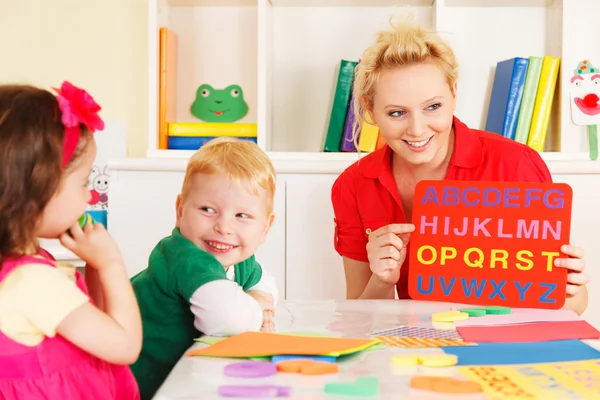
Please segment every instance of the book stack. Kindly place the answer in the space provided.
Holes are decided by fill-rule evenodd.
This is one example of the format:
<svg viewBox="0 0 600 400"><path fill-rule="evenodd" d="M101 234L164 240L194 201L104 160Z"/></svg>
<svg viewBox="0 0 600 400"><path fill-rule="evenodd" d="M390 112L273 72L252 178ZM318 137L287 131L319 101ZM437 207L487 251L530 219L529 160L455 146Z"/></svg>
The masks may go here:
<svg viewBox="0 0 600 400"><path fill-rule="evenodd" d="M497 63L487 116L485 130L493 132L527 145L539 152L543 151L546 138L558 75L560 58L548 56L540 57L532 56L528 58L517 57L502 61Z"/></svg>
<svg viewBox="0 0 600 400"><path fill-rule="evenodd" d="M175 32L165 27L161 27L159 38L159 92L158 145L160 150L196 150L211 140L217 137L228 136L257 143L257 124L253 123L221 122L186 122L178 121L176 113L177 105L177 67L178 37Z"/></svg>
<svg viewBox="0 0 600 400"><path fill-rule="evenodd" d="M355 119L353 103L352 90L355 71L360 62L341 60L337 79L328 128L326 135L324 147L324 152L371 152L383 147L384 143L380 136L378 127L369 120L367 115L365 115L365 120L360 123L358 134L356 138L353 137Z"/></svg>

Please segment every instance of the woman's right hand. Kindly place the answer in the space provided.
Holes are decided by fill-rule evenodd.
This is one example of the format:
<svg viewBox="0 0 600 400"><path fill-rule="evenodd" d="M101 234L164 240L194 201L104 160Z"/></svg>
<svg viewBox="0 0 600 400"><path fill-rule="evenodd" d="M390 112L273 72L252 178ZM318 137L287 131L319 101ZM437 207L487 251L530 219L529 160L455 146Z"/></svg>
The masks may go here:
<svg viewBox="0 0 600 400"><path fill-rule="evenodd" d="M370 267L373 274L379 278L382 282L395 285L398 281L400 276L400 269L407 255L407 248L410 238L410 233L414 231L415 227L413 224L391 224L382 227L370 233L367 245L367 251Z"/></svg>
<svg viewBox="0 0 600 400"><path fill-rule="evenodd" d="M99 270L115 265L123 266L124 264L119 248L113 239L101 223L97 223L86 225L83 230L77 222L69 229L70 235L67 233L62 234L59 239L63 246L74 253L94 269Z"/></svg>

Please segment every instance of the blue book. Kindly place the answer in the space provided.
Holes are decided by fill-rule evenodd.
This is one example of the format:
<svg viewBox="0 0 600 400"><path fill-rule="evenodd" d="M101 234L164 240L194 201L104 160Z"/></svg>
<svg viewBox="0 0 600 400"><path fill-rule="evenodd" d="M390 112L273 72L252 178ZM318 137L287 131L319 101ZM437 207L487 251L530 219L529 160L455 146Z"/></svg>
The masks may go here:
<svg viewBox="0 0 600 400"><path fill-rule="evenodd" d="M487 117L485 130L491 132L497 133L514 140L518 120L529 61L528 58L515 57L511 59L505 60L497 63Z"/></svg>
<svg viewBox="0 0 600 400"><path fill-rule="evenodd" d="M169 136L167 145L168 145L167 149L178 150L197 150L203 145L217 137L203 136ZM237 137L236 139L240 140L244 140L251 141L257 143L257 137Z"/></svg>

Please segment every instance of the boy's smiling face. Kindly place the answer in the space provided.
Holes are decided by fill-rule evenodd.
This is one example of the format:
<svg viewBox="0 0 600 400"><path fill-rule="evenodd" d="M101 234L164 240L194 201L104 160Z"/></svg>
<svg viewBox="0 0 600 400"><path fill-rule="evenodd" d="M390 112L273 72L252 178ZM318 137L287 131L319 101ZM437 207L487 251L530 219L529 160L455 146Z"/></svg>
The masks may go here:
<svg viewBox="0 0 600 400"><path fill-rule="evenodd" d="M211 254L226 268L242 261L252 256L263 242L274 220L274 216L267 208L268 200L266 191L260 187L257 194L252 193L249 183L228 178L225 173L211 174L198 173L192 178L190 188L187 196L184 200L179 196L176 203L177 213L177 221L176 225L180 230L181 234L201 249Z"/></svg>

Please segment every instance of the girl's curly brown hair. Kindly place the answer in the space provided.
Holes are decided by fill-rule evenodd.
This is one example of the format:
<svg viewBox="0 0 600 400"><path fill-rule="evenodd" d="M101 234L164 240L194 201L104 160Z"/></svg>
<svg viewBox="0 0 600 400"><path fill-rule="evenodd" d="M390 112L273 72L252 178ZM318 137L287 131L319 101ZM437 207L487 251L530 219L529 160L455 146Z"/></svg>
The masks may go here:
<svg viewBox="0 0 600 400"><path fill-rule="evenodd" d="M37 227L46 205L58 190L62 175L70 171L90 142L92 133L84 126L80 124L81 138L69 165L62 169L62 155L65 130L61 120L61 114L56 97L49 91L27 85L0 85L0 264L9 257L30 253L38 250L37 235Z"/></svg>

